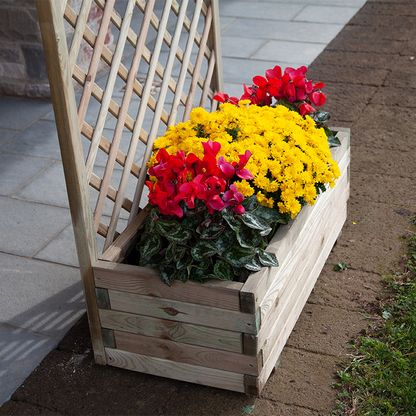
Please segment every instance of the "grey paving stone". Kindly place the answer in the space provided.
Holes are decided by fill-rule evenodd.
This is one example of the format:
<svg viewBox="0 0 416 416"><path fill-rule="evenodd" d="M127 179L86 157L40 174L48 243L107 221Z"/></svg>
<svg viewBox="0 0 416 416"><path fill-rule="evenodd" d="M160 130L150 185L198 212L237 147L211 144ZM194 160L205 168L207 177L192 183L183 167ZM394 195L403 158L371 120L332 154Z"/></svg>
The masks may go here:
<svg viewBox="0 0 416 416"><path fill-rule="evenodd" d="M274 66L279 65L283 68L290 67L295 67L296 63L274 61L272 60L267 61L265 60L253 60L230 58L223 58L223 75L225 83L241 83L241 87L245 82L247 86L252 85L252 81L253 77L259 75L264 76L266 70L269 69L274 68Z"/></svg>
<svg viewBox="0 0 416 416"><path fill-rule="evenodd" d="M229 25L235 21L237 19L234 17L226 17L220 16L220 26L222 31L226 29Z"/></svg>
<svg viewBox="0 0 416 416"><path fill-rule="evenodd" d="M257 38L294 41L299 42L309 42L312 40L316 43L329 43L339 32L344 26L340 24L322 24L302 22L288 22L282 21L277 23L273 20L262 20L261 24L255 19L239 18L223 31L224 35L229 36L239 36L243 33L250 33L253 38Z"/></svg>
<svg viewBox="0 0 416 416"><path fill-rule="evenodd" d="M264 19L280 21L290 21L302 10L303 6L302 4L272 3L265 1L250 2L244 1L228 1L224 2L220 2L220 15L222 16L250 18L253 19ZM259 22L257 23L260 25L263 23Z"/></svg>
<svg viewBox="0 0 416 416"><path fill-rule="evenodd" d="M36 175L50 165L52 161L47 159L6 153L0 151L0 175L1 179L0 184L0 195L9 196L18 190Z"/></svg>
<svg viewBox="0 0 416 416"><path fill-rule="evenodd" d="M76 250L75 241L72 225L69 225L42 250L35 256L36 259L40 259L62 264L70 266L78 267L78 259Z"/></svg>
<svg viewBox="0 0 416 416"><path fill-rule="evenodd" d="M18 134L18 131L16 130L12 130L1 128L0 129L0 146L3 144L12 137L17 134Z"/></svg>
<svg viewBox="0 0 416 416"><path fill-rule="evenodd" d="M244 91L243 84L237 83L224 82L224 91L222 91L230 96L234 96L238 98L240 98L244 93ZM248 84L245 85L250 85L252 84L251 79Z"/></svg>
<svg viewBox="0 0 416 416"><path fill-rule="evenodd" d="M269 60L272 58L280 62L290 62L295 63L299 66L303 65L307 66L312 63L315 58L325 49L326 44L312 43L304 43L284 41L275 41L271 40L266 43L259 51L252 56L253 59L264 60Z"/></svg>
<svg viewBox="0 0 416 416"><path fill-rule="evenodd" d="M2 226L0 242L0 251L7 253L25 256L29 257L35 254L70 223L70 217L69 210L61 208L48 206L10 198L0 197L0 222Z"/></svg>
<svg viewBox="0 0 416 416"><path fill-rule="evenodd" d="M55 123L48 121L40 120L2 146L2 151L32 156L46 157L52 159L60 160L60 154L58 138L57 136Z"/></svg>
<svg viewBox="0 0 416 416"><path fill-rule="evenodd" d="M42 101L33 101L6 97L2 96L0 99L0 127L3 128L17 130L22 130L35 121L50 111L52 107L50 103Z"/></svg>
<svg viewBox="0 0 416 416"><path fill-rule="evenodd" d="M49 167L14 195L14 197L28 201L37 202L58 207L69 208L68 198L67 195L65 181L62 164L60 161L57 161Z"/></svg>
<svg viewBox="0 0 416 416"><path fill-rule="evenodd" d="M358 11L360 7L320 6L308 5L293 19L294 21L305 22L325 23L332 22L330 23L346 24Z"/></svg>
<svg viewBox="0 0 416 416"><path fill-rule="evenodd" d="M80 317L85 310L80 273L78 268L71 267L30 259L0 253L1 266L0 271L2 301L0 305L0 322L60 339L66 334L71 327Z"/></svg>
<svg viewBox="0 0 416 416"><path fill-rule="evenodd" d="M366 0L292 0L291 3L294 4L313 5L324 6L322 5L336 6L340 6L357 7L361 8L366 2ZM270 0L270 3L286 3L288 0ZM268 1L264 0L262 1ZM252 0L247 0L250 1Z"/></svg>
<svg viewBox="0 0 416 416"><path fill-rule="evenodd" d="M237 36L239 37L227 36L222 36L222 57L245 58L249 58L263 46L267 41L263 39L256 39L247 37Z"/></svg>
<svg viewBox="0 0 416 416"><path fill-rule="evenodd" d="M24 381L49 352L57 345L58 341L57 339L0 324L0 406L9 399L11 395Z"/></svg>

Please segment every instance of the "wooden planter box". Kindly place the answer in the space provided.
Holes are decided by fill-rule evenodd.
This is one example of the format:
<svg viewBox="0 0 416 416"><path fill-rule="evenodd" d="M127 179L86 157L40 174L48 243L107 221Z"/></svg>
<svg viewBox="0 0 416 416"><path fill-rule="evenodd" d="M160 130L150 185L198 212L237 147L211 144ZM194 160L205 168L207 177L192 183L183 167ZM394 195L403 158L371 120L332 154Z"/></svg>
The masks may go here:
<svg viewBox="0 0 416 416"><path fill-rule="evenodd" d="M349 194L349 165L350 157L348 129L336 129L343 146L333 149L333 157L338 163L342 174L334 188L319 196L314 206L305 206L299 215L287 225L279 228L266 250L276 253L280 266L276 268L265 268L251 275L245 283L217 281L210 281L205 284L174 282L171 288L163 284L154 270L122 263L124 257L134 244L138 227L143 218L142 212L93 266L93 270L107 364L136 371L240 392L255 396L259 395L273 369L333 246L346 219Z"/></svg>

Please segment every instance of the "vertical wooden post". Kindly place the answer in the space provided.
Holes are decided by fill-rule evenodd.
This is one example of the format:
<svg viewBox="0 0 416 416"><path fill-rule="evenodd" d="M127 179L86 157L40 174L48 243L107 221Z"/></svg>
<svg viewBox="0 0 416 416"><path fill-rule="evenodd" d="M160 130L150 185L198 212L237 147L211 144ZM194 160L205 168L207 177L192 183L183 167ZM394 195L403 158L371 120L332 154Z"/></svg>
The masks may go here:
<svg viewBox="0 0 416 416"><path fill-rule="evenodd" d="M221 30L220 26L219 5L219 0L211 0L213 16L212 28L209 40L209 46L215 50L216 60L216 64L214 76L214 86L219 89L214 93L219 91L224 92L223 77L222 57L221 42Z"/></svg>
<svg viewBox="0 0 416 416"><path fill-rule="evenodd" d="M36 1L52 97L58 135L74 231L78 257L83 285L94 353L96 362L100 364L106 364L106 359L101 330L92 269L92 265L98 257L90 200L78 122L77 110L68 57L68 52L60 2L53 0L38 0Z"/></svg>

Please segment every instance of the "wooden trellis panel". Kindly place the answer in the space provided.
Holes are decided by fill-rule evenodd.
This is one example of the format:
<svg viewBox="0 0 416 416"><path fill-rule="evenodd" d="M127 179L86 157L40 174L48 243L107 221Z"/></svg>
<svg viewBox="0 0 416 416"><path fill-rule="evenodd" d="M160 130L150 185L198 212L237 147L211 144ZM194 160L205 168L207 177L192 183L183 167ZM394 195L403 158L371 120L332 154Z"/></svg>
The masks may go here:
<svg viewBox="0 0 416 416"><path fill-rule="evenodd" d="M140 212L140 202L146 175L146 165L151 155L154 140L172 124L187 120L193 106L201 106L211 110L217 109L213 96L222 88L222 73L218 0L84 0L76 7L77 2L69 0L36 0L50 83L56 121L79 260L83 282L96 362L106 364L91 265L98 259L98 252L107 249L122 231ZM82 49L86 47L90 54L87 71L78 62ZM92 11L100 16L100 27L96 31L88 24ZM113 45L107 44L109 33L117 40ZM97 235L103 237L97 244Z"/></svg>

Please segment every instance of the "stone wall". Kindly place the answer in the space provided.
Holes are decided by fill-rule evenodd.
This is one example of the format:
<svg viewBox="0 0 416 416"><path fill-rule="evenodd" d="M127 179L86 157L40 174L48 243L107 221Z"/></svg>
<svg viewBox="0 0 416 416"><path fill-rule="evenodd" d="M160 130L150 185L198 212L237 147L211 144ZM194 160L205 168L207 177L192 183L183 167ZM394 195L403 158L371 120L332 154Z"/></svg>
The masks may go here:
<svg viewBox="0 0 416 416"><path fill-rule="evenodd" d="M42 43L35 4L35 0L2 0L0 3L0 94L33 97L49 97L50 93L43 51Z"/></svg>
<svg viewBox="0 0 416 416"><path fill-rule="evenodd" d="M0 0L0 95L6 95L23 96L37 98L50 98L50 92L41 36L38 21L35 0ZM91 48L83 41L77 63L83 70L87 71L92 52ZM93 5L87 23L96 34L101 22L102 12L97 5ZM105 43L112 50L114 46L114 37L109 26ZM78 12L82 0L67 0L73 11ZM67 23L65 26L69 42L70 41L72 29Z"/></svg>

